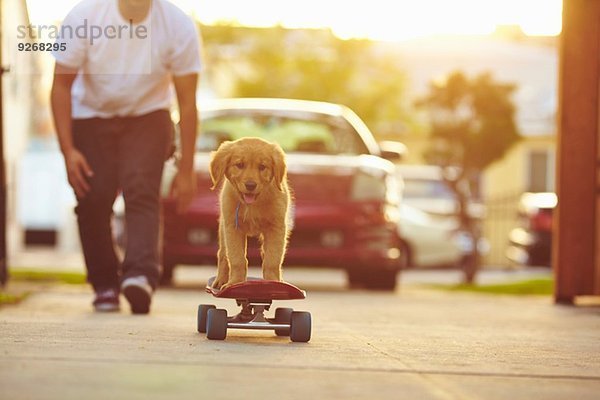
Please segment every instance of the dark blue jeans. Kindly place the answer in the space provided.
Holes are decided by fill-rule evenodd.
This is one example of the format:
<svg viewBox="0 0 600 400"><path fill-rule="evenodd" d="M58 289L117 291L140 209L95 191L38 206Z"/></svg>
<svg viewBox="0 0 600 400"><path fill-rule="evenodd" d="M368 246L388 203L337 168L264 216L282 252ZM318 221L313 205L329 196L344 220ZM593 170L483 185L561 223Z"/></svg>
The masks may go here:
<svg viewBox="0 0 600 400"><path fill-rule="evenodd" d="M89 180L91 190L85 197L79 198L75 210L77 217L81 242L88 274L88 280L95 290L118 287L122 279L132 276L145 275L153 287L157 286L159 278L160 184L164 162L170 153L174 131L169 112L164 109L140 116L132 117L73 119L73 137L75 146L86 158L94 173ZM112 209L116 197L121 190L125 201L126 246L124 260L120 261L116 253L111 227Z"/></svg>

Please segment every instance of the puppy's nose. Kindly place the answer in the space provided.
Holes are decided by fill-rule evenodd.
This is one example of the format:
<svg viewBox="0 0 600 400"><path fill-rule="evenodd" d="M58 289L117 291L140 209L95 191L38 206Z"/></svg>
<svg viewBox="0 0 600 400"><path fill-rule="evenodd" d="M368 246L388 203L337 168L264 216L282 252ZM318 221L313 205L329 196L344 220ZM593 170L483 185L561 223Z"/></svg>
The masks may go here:
<svg viewBox="0 0 600 400"><path fill-rule="evenodd" d="M254 191L256 189L257 185L255 182L251 181L245 183L245 186L248 191Z"/></svg>

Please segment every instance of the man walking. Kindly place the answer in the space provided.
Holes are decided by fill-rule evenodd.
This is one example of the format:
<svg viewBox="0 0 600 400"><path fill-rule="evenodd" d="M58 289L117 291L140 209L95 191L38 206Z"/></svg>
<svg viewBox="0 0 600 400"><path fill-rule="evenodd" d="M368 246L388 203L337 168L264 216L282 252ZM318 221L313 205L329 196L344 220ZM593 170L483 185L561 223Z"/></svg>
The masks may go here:
<svg viewBox="0 0 600 400"><path fill-rule="evenodd" d="M190 203L196 189L193 161L197 127L196 92L198 77L201 70L200 37L191 18L167 0L83 0L74 7L65 19L61 28L60 49L53 53L56 61L51 97L53 116L70 183L77 198L76 214L89 281L95 292L94 306L97 311L119 310L119 293L123 293L135 314L149 313L153 293L159 282L159 221L160 207L159 190L163 166L172 146L174 129L171 121L172 91L174 86L179 110L181 157L172 189L181 211ZM124 260L120 262L115 252L111 228L112 205L119 192L124 196L127 239Z"/></svg>

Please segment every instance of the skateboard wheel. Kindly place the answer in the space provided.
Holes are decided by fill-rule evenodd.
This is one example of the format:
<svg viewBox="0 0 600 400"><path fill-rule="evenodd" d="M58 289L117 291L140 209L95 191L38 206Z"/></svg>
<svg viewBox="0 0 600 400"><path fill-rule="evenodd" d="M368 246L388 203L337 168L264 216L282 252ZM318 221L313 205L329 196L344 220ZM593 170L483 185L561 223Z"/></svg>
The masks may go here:
<svg viewBox="0 0 600 400"><path fill-rule="evenodd" d="M209 309L213 309L217 308L213 305L200 304L198 308L197 328L199 333L206 333L207 319L207 314Z"/></svg>
<svg viewBox="0 0 600 400"><path fill-rule="evenodd" d="M274 322L278 324L291 324L291 317L293 310L292 308L276 308ZM278 336L290 336L290 328L283 328L281 329L275 329L275 334Z"/></svg>
<svg viewBox="0 0 600 400"><path fill-rule="evenodd" d="M308 312L293 312L291 316L290 338L292 342L308 342L311 337L311 314Z"/></svg>
<svg viewBox="0 0 600 400"><path fill-rule="evenodd" d="M218 309L214 308L207 311L207 321L206 330L207 338L211 340L225 340L227 333L227 311L223 309Z"/></svg>

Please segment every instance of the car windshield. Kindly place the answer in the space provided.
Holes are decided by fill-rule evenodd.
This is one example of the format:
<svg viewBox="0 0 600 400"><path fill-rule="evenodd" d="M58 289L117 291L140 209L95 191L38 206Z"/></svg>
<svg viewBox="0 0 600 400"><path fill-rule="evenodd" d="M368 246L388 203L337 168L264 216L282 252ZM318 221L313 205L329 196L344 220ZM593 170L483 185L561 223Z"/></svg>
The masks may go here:
<svg viewBox="0 0 600 400"><path fill-rule="evenodd" d="M309 112L273 111L228 110L216 112L205 111L201 124L201 133L197 141L197 150L204 152L216 150L221 143L228 140L234 140L245 137L258 137L280 144L284 151L288 153L292 152L330 154L343 154L354 155L368 153L367 149L360 136L345 118Z"/></svg>
<svg viewBox="0 0 600 400"><path fill-rule="evenodd" d="M433 198L454 199L454 195L452 191L443 181L430 179L414 179L404 178L404 185L403 196L406 198Z"/></svg>

